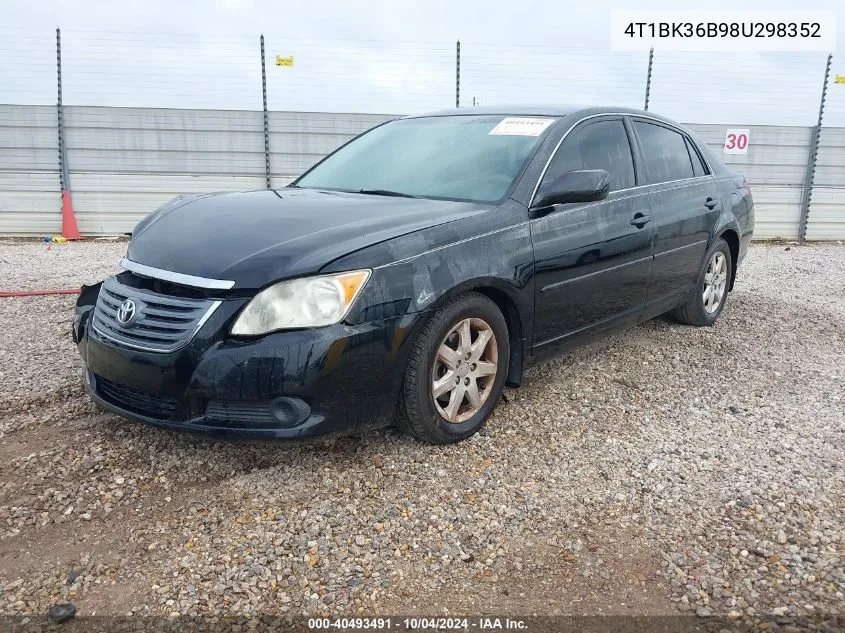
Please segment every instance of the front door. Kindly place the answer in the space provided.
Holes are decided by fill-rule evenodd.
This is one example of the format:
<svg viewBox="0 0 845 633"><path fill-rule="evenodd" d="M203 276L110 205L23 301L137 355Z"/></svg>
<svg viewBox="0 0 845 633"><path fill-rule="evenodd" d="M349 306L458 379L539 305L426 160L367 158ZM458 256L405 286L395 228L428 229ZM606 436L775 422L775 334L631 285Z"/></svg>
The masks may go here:
<svg viewBox="0 0 845 633"><path fill-rule="evenodd" d="M648 189L640 187L628 133L621 117L606 117L582 123L568 134L552 159L543 181L553 181L566 171L585 169L604 169L610 174L611 192L606 200L597 202L561 204L542 217L530 220L535 256L535 314L534 347L537 352L551 351L587 335L636 321L642 312L650 278L652 261L652 225Z"/></svg>

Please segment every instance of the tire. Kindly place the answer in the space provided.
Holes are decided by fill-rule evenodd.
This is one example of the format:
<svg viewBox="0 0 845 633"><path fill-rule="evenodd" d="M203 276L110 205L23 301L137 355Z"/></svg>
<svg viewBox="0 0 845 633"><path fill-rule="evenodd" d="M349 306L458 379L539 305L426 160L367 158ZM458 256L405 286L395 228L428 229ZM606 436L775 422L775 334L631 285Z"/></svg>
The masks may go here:
<svg viewBox="0 0 845 633"><path fill-rule="evenodd" d="M490 416L503 392L510 354L508 328L504 317L495 303L483 295L474 292L457 297L438 309L423 327L410 353L400 397L397 427L421 441L433 444L444 444L458 442L476 433ZM470 348L465 345L465 327L469 327ZM437 399L433 393L436 385L442 392ZM466 349L470 349L470 359L466 358ZM481 341L482 335L488 342Z"/></svg>
<svg viewBox="0 0 845 633"><path fill-rule="evenodd" d="M715 323L725 306L729 295L728 287L732 275L733 265L730 250L727 243L721 237L709 248L704 261L704 265L693 293L687 300L672 311L672 317L680 323L696 326L711 326ZM715 287L716 291L714 296L713 291L714 287L710 283L714 264L717 269L716 277L720 280ZM722 290L717 304L714 308L713 302L718 294L719 287ZM706 301L705 292L709 287L712 292Z"/></svg>

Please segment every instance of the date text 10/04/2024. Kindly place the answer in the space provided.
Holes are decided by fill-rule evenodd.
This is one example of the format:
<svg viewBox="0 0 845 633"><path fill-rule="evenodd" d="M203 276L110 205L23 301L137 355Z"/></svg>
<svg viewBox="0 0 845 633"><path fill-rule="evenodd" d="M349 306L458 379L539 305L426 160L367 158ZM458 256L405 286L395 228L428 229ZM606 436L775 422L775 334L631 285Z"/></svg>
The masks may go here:
<svg viewBox="0 0 845 633"><path fill-rule="evenodd" d="M307 624L309 629L316 630L369 630L373 631L388 630L457 630L461 631L478 630L527 630L527 622L519 619L492 617L464 618L437 618L433 617L393 618L309 618Z"/></svg>

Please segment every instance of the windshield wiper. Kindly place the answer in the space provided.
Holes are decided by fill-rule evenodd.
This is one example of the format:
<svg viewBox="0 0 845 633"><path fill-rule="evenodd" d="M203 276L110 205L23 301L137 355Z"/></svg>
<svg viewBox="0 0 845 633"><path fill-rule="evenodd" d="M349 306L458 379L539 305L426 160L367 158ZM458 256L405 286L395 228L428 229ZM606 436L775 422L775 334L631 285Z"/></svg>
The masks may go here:
<svg viewBox="0 0 845 633"><path fill-rule="evenodd" d="M362 194L396 197L411 198L417 198L418 196L400 192L382 189L361 189L356 192Z"/></svg>

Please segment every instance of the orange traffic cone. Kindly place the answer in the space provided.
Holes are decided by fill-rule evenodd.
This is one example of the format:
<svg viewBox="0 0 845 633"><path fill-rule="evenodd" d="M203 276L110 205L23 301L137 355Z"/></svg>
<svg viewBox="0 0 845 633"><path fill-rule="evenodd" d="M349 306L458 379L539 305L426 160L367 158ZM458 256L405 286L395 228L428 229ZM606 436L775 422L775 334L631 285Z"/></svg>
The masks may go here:
<svg viewBox="0 0 845 633"><path fill-rule="evenodd" d="M69 191L62 191L62 235L69 240L78 240L82 239L79 233L75 216L72 205L71 197Z"/></svg>

